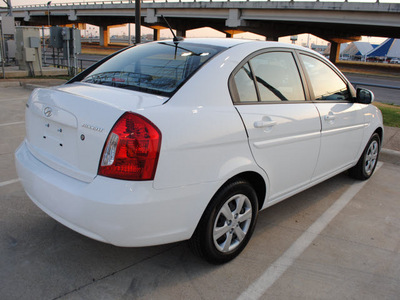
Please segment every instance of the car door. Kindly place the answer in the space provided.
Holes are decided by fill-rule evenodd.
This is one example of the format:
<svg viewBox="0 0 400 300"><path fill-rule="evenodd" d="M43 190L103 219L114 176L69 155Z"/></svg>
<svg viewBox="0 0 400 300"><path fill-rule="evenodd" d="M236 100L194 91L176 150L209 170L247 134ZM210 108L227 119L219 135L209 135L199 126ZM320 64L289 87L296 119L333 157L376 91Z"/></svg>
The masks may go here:
<svg viewBox="0 0 400 300"><path fill-rule="evenodd" d="M231 92L237 110L240 114L247 131L250 149L256 162L266 173L269 179L269 202L279 200L310 182L317 162L320 144L320 121L319 114L313 103L307 101L300 74L295 59L294 53L287 51L273 50L263 53L255 54L239 66L231 77Z"/></svg>
<svg viewBox="0 0 400 300"><path fill-rule="evenodd" d="M352 95L347 83L334 68L320 58L309 54L301 53L300 57L308 78L311 96L320 114L321 120L321 148L318 163L315 172L313 176L313 180L318 180L348 167L357 159L357 154L360 148L363 136L364 124L364 118L361 104L354 103Z"/></svg>

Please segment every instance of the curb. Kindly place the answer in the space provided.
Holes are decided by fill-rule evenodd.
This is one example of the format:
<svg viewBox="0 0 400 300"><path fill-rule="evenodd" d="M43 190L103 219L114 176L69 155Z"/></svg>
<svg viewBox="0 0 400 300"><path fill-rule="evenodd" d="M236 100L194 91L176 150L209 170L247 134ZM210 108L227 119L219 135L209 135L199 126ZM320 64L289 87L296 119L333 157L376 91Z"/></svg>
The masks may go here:
<svg viewBox="0 0 400 300"><path fill-rule="evenodd" d="M63 84L67 81L65 80L54 80L53 82L51 81L47 81L48 84L46 85L39 84L35 83L31 83L28 81L20 81L19 84L24 88L29 90L33 90L37 88L48 88L54 86L58 86Z"/></svg>
<svg viewBox="0 0 400 300"><path fill-rule="evenodd" d="M57 86L64 84L68 80L58 79L39 80L33 79L22 79L18 80L10 80L0 81L0 87L3 88L18 87L22 87L26 89L33 90L36 88L44 88L48 87ZM41 84L40 85L41 81L45 82L47 84Z"/></svg>
<svg viewBox="0 0 400 300"><path fill-rule="evenodd" d="M5 82L0 82L0 87L6 88L11 87L17 87L21 85L19 81L3 81Z"/></svg>
<svg viewBox="0 0 400 300"><path fill-rule="evenodd" d="M382 148L380 152L379 160L397 165L400 165L400 151L392 150L393 149Z"/></svg>
<svg viewBox="0 0 400 300"><path fill-rule="evenodd" d="M45 88L45 86L34 84L24 83L22 82L20 83L22 87L29 90L33 90L37 88Z"/></svg>

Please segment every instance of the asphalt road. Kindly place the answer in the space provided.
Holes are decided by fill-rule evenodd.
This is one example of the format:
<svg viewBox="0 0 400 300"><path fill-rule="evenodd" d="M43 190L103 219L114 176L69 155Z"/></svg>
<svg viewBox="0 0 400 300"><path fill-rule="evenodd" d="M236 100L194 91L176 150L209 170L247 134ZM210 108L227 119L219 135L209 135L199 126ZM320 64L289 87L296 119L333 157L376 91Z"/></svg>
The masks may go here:
<svg viewBox="0 0 400 300"><path fill-rule="evenodd" d="M395 163L384 161L370 180L363 182L352 180L344 173L280 203L260 213L255 232L244 252L239 257L228 264L217 266L211 265L192 255L185 242L147 248L121 248L91 240L61 225L41 211L26 195L17 177L14 165L14 152L25 136L24 107L30 92L17 85L11 87L0 87L0 299L196 299L398 299L400 293L400 190L400 159Z"/></svg>
<svg viewBox="0 0 400 300"><path fill-rule="evenodd" d="M362 87L366 88L370 90L374 93L375 97L375 101L385 103L391 104L400 105L400 78L393 77L377 76L358 74L346 74L345 72L346 77L353 83L355 82L362 83L355 86L356 87ZM383 88L371 86L367 84L378 85L382 85L389 86L397 88L395 89Z"/></svg>

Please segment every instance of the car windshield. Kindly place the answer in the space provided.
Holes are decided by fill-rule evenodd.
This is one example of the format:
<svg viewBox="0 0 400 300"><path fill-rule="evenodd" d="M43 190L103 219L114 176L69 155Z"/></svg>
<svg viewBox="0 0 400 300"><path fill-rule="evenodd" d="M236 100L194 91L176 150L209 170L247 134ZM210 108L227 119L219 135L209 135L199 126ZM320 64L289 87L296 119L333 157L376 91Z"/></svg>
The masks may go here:
<svg viewBox="0 0 400 300"><path fill-rule="evenodd" d="M84 82L118 87L166 96L170 96L197 70L207 61L225 48L208 45L195 44L188 42L156 42L142 45L130 48L114 56L102 64L86 76L82 81Z"/></svg>

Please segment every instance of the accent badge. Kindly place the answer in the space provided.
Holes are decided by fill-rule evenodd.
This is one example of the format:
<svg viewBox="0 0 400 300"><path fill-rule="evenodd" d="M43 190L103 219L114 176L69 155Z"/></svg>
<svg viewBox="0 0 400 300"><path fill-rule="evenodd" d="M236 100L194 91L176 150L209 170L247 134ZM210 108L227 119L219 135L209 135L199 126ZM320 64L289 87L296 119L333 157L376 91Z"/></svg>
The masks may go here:
<svg viewBox="0 0 400 300"><path fill-rule="evenodd" d="M97 132L101 132L100 133L104 131L104 128L103 128L96 126L85 123L85 124L82 125L83 128L86 128Z"/></svg>

